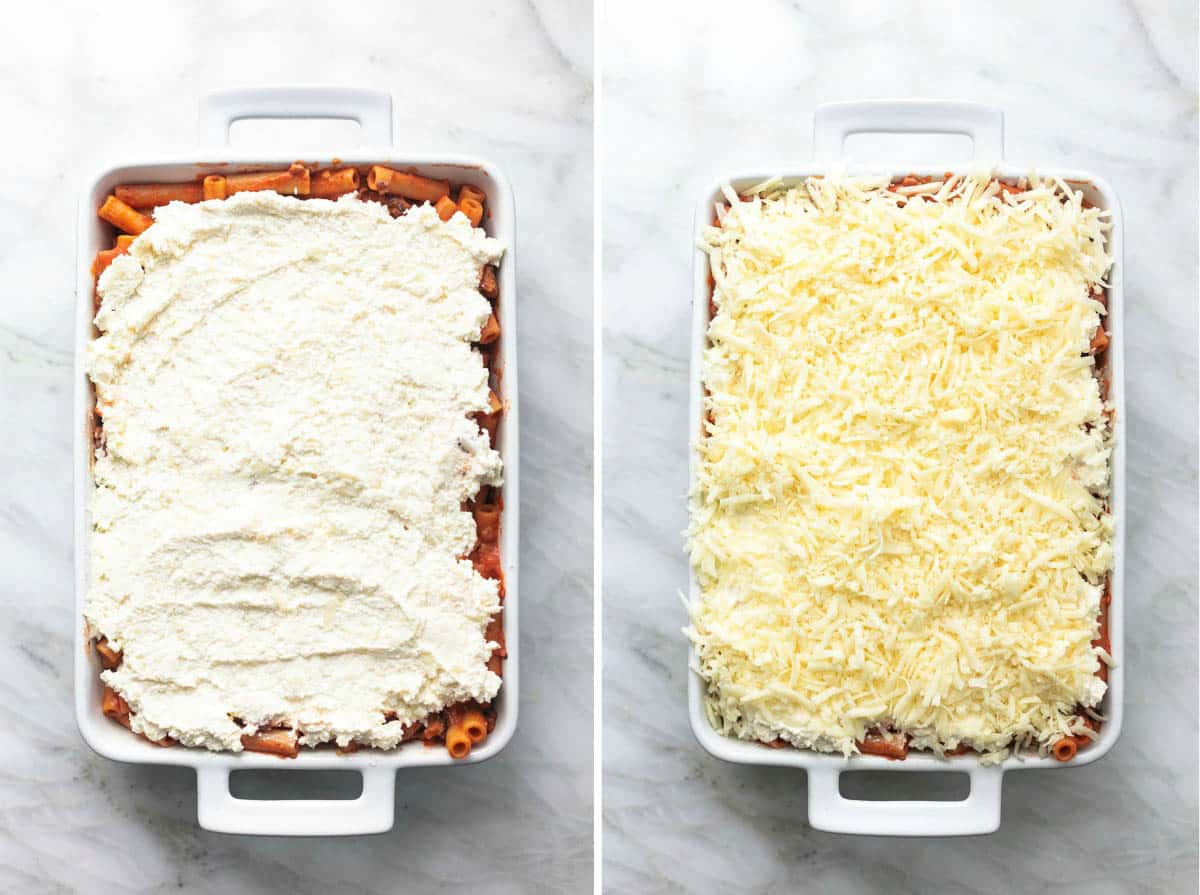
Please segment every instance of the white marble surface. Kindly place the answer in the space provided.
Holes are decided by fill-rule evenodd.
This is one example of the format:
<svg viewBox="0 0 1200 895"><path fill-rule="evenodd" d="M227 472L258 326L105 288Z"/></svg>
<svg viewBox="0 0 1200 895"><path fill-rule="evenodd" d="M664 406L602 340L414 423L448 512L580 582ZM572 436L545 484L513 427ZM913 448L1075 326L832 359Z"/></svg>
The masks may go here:
<svg viewBox="0 0 1200 895"><path fill-rule="evenodd" d="M28 4L5 9L5 49L0 55L0 283L0 405L9 433L0 442L0 639L7 645L0 690L0 892L353 892L434 891L447 884L479 892L589 892L592 878L591 647L591 9L587 1L408 5L384 2L194 3ZM519 732L505 753L490 763L467 768L405 771L398 777L397 827L388 834L344 840L261 839L206 833L196 826L195 781L192 770L119 765L93 755L81 741L73 721L71 679L72 587L71 381L76 202L82 177L103 161L195 150L198 96L214 88L276 82L326 82L386 88L395 96L397 145L413 153L473 153L491 156L512 178L518 211L522 440L522 702Z"/></svg>
<svg viewBox="0 0 1200 895"><path fill-rule="evenodd" d="M607 0L602 15L605 163L604 286L604 565L604 782L605 888L612 892L816 892L839 893L1196 892L1197 878L1197 614L1197 22L1194 2L1095 3L775 2L757 0L680 10L631 0ZM729 766L703 753L687 728L685 616L676 593L685 587L686 402L693 209L702 188L723 172L810 159L812 111L821 100L918 96L979 100L1004 108L1010 161L1087 168L1111 180L1125 211L1129 453L1126 728L1114 751L1099 763L1078 770L1013 773L1006 777L1002 829L993 836L953 840L898 840L831 835L806 827L806 776L800 771Z"/></svg>

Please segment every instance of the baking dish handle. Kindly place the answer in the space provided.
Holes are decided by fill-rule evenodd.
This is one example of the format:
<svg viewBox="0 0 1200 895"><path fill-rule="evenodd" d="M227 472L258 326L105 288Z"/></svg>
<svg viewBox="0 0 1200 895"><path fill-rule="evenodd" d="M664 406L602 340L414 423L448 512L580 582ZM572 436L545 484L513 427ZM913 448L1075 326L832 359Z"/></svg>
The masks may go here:
<svg viewBox="0 0 1200 895"><path fill-rule="evenodd" d="M999 829L1003 772L1000 767L976 767L969 769L970 791L966 799L959 801L878 801L848 799L841 795L838 782L844 768L812 768L808 769L809 823L813 828L832 832L892 836L950 836L987 834Z"/></svg>
<svg viewBox="0 0 1200 895"><path fill-rule="evenodd" d="M829 103L818 106L814 115L814 156L817 162L830 163L842 160L845 141L851 134L864 133L962 134L972 138L975 161L998 163L1003 157L1003 114L998 108L978 103L942 100L867 100Z"/></svg>
<svg viewBox="0 0 1200 895"><path fill-rule="evenodd" d="M235 798L229 791L230 767L198 767L197 771L198 791L198 822L202 828L217 832L245 834L309 836L381 833L391 829L394 821L395 768L359 768L362 778L362 793L358 798L343 800L256 800Z"/></svg>
<svg viewBox="0 0 1200 895"><path fill-rule="evenodd" d="M356 88L300 85L244 88L216 91L202 98L200 105L199 126L201 142L208 146L224 146L228 144L230 126L237 120L260 118L314 119L328 118L354 120L360 125L366 142L374 146L390 146L392 141L392 97L385 92Z"/></svg>

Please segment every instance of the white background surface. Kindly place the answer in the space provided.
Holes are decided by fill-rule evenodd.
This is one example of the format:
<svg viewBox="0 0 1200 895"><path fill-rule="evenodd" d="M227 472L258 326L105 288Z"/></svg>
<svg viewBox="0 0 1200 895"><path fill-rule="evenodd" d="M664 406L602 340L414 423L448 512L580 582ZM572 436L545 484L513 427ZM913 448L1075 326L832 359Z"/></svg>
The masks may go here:
<svg viewBox="0 0 1200 895"><path fill-rule="evenodd" d="M591 9L587 2L440 4L417 10L395 3L196 3L28 4L33 10L4 10L5 49L0 54L0 283L0 405L9 433L0 443L0 638L8 646L0 683L0 891L383 892L461 887L481 892L579 892L591 889L591 220ZM206 833L195 826L195 778L191 770L121 766L91 755L76 732L71 705L71 506L71 364L75 204L83 175L107 161L195 150L198 97L214 88L281 82L328 82L386 89L395 96L396 146L415 155L458 152L488 156L509 175L516 195L522 416L522 703L518 734L504 755L477 767L405 771L397 781L397 827L388 834L345 840L258 839ZM341 124L308 129L290 124L244 133L246 147L351 135ZM343 791L325 776L318 795ZM281 780L252 789L273 796Z"/></svg>
<svg viewBox="0 0 1200 895"><path fill-rule="evenodd" d="M1196 18L1190 2L1055 4L856 3L847 15L830 3L745 1L733 9L611 0L605 4L606 126L606 878L609 891L1021 892L1194 892L1196 869ZM201 891L378 892L470 884L477 892L586 892L591 881L590 678L590 240L591 200L591 10L586 2L456 4L195 2L165 4L36 3L5 11L0 86L0 408L9 427L0 444L0 635L9 647L0 680L0 891L46 892L101 888L122 892ZM398 828L381 836L338 841L234 838L197 830L191 771L118 766L89 754L71 719L70 353L75 195L84 172L109 159L192 149L198 95L209 88L287 81L364 84L395 95L397 145L419 151L473 152L492 156L512 177L518 206L523 413L522 708L520 733L504 757L476 768L406 772L398 782ZM1112 756L1079 771L1011 775L999 835L951 842L862 839L815 833L805 826L803 773L727 766L702 754L687 730L682 609L687 335L691 210L700 186L724 170L809 158L812 109L819 101L901 95L979 99L1005 108L1009 159L1086 167L1108 176L1125 201L1130 431L1127 726ZM307 137L289 125L276 132L287 140Z"/></svg>
<svg viewBox="0 0 1200 895"><path fill-rule="evenodd" d="M604 76L604 401L605 889L612 892L803 891L838 893L1195 892L1196 886L1197 253L1197 23L1194 3L780 3L700 4L689 14L632 0L607 0L601 16ZM687 585L681 531L686 527L687 388L693 209L702 189L719 174L810 159L812 109L823 101L904 96L977 100L1003 107L1009 161L1089 169L1109 179L1125 205L1128 444L1126 727L1112 754L1079 770L1012 773L1005 778L1003 826L995 836L950 840L885 839L817 833L806 826L806 780L802 771L726 765L700 751L687 723L685 615L677 593ZM901 773L872 780L877 791L918 782Z"/></svg>

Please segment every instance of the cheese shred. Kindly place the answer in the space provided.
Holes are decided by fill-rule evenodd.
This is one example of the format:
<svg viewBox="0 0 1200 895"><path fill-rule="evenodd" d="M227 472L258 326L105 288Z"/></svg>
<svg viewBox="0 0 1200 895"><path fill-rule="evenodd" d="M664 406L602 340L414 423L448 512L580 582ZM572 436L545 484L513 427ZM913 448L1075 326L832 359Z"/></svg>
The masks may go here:
<svg viewBox="0 0 1200 895"><path fill-rule="evenodd" d="M1081 708L1097 706L1104 693L1098 637L1101 598L1112 561L1113 522L1108 511L1110 428L1090 342L1106 308L1094 296L1112 262L1105 249L1108 216L1063 182L1031 176L1026 192L1001 191L991 177L978 173L896 193L881 178L815 177L789 188L771 181L747 199L735 196L703 238L716 284L703 369L706 421L698 451L687 544L701 590L688 627L707 686L708 717L725 735L849 754L873 727L905 732L914 748L942 753L966 745L990 761L1070 735Z"/></svg>

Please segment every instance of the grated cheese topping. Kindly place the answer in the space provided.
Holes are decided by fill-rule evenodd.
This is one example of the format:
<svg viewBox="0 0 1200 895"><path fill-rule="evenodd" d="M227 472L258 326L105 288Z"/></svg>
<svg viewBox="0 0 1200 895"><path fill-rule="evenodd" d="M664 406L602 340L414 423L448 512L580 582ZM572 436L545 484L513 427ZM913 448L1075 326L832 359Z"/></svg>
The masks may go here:
<svg viewBox="0 0 1200 895"><path fill-rule="evenodd" d="M698 446L688 546L701 591L687 632L696 645L712 724L725 735L853 754L867 731L878 726L907 732L913 748L945 752L965 745L998 762L1014 748L1040 747L1078 731L1077 712L1101 701L1099 607L1112 556L1113 523L1107 509L1110 445L1105 407L1089 345L1106 307L1092 296L1112 262L1104 247L1108 216L1063 182L1032 177L1028 192L1002 194L989 176L976 174L897 193L881 178L816 177L790 189L770 181L746 202L727 189L730 206L701 242L712 262L715 307L702 369L708 421Z"/></svg>

